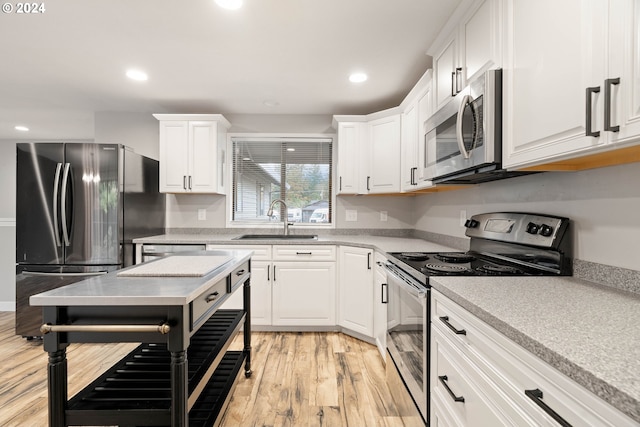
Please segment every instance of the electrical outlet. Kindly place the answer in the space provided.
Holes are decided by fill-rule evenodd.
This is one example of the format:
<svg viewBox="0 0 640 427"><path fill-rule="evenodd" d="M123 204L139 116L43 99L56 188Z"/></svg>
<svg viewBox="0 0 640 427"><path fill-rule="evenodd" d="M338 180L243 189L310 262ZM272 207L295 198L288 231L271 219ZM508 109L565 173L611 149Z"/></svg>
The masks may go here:
<svg viewBox="0 0 640 427"><path fill-rule="evenodd" d="M206 209L198 209L198 220L206 220Z"/></svg>
<svg viewBox="0 0 640 427"><path fill-rule="evenodd" d="M357 221L357 210L346 210L346 221L354 222Z"/></svg>
<svg viewBox="0 0 640 427"><path fill-rule="evenodd" d="M467 211L465 210L460 210L460 219L459 217L460 226L464 226L467 219Z"/></svg>
<svg viewBox="0 0 640 427"><path fill-rule="evenodd" d="M385 222L388 220L388 212L386 211L380 211L380 221Z"/></svg>

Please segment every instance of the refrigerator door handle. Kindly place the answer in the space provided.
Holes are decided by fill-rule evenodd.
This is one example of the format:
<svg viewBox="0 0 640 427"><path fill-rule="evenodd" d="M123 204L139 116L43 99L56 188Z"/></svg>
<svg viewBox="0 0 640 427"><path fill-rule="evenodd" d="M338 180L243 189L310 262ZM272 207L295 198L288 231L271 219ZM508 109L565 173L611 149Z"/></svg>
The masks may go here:
<svg viewBox="0 0 640 427"><path fill-rule="evenodd" d="M61 277L86 277L99 276L104 275L108 273L107 271L89 272L60 273L38 272L23 271L22 274L26 276L38 276Z"/></svg>
<svg viewBox="0 0 640 427"><path fill-rule="evenodd" d="M63 175L62 189L61 196L61 207L62 227L65 246L70 246L69 232L67 228L66 204L67 196L67 192L69 172L71 164L66 162L65 164Z"/></svg>
<svg viewBox="0 0 640 427"><path fill-rule="evenodd" d="M55 174L54 182L53 201L53 213L54 233L56 245L57 247L61 247L60 232L58 225L58 198L60 175L62 167L62 163L57 163Z"/></svg>

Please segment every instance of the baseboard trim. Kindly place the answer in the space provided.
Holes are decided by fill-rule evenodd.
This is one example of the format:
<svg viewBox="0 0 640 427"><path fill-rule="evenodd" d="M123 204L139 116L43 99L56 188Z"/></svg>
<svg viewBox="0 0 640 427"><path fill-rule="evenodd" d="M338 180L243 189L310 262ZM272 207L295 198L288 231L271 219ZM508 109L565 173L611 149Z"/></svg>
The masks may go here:
<svg viewBox="0 0 640 427"><path fill-rule="evenodd" d="M0 301L0 311L7 312L14 312L15 310L15 301Z"/></svg>

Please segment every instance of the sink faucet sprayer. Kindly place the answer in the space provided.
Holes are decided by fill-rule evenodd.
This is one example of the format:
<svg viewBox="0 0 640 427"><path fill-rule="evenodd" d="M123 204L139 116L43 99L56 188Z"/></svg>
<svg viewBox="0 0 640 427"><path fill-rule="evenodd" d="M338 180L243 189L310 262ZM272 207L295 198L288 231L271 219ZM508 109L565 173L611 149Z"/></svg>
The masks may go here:
<svg viewBox="0 0 640 427"><path fill-rule="evenodd" d="M280 203L284 206L285 210L285 214L286 214L288 209L286 204L283 200L279 199L274 199L271 203L266 216L271 217L273 214L273 207L277 201L278 202ZM289 231L288 226L293 224L288 222L288 217L285 217L283 221L284 227L284 235L288 235Z"/></svg>

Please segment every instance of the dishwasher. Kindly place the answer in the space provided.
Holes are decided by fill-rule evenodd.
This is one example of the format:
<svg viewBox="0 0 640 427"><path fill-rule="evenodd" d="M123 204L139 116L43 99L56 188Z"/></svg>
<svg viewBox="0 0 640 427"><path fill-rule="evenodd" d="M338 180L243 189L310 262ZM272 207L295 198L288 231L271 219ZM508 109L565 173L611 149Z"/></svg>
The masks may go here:
<svg viewBox="0 0 640 427"><path fill-rule="evenodd" d="M190 251L198 251L207 249L205 244L143 244L142 249L141 258L142 262L160 258L177 252Z"/></svg>

